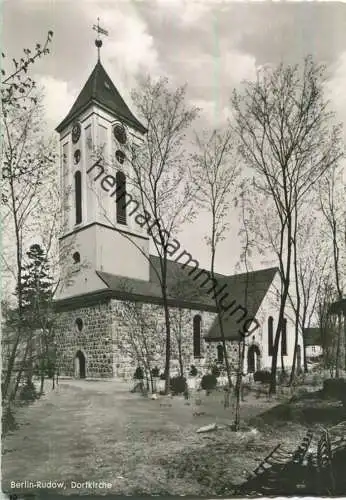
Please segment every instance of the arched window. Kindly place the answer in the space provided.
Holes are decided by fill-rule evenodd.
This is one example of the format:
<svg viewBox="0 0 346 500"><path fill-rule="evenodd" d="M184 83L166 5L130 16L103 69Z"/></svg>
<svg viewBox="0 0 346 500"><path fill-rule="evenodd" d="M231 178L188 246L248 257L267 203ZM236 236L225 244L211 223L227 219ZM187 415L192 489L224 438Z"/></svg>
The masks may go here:
<svg viewBox="0 0 346 500"><path fill-rule="evenodd" d="M273 318L271 315L268 319L268 355L271 356L273 355Z"/></svg>
<svg viewBox="0 0 346 500"><path fill-rule="evenodd" d="M124 172L118 171L116 175L116 215L117 223L122 224L126 224L126 178Z"/></svg>
<svg viewBox="0 0 346 500"><path fill-rule="evenodd" d="M125 159L125 155L122 150L117 150L115 154L116 158L117 161L121 164L123 164Z"/></svg>
<svg viewBox="0 0 346 500"><path fill-rule="evenodd" d="M80 263L80 254L79 252L75 252L73 255L73 260L75 264Z"/></svg>
<svg viewBox="0 0 346 500"><path fill-rule="evenodd" d="M201 355L201 316L199 315L195 315L193 319L193 349L194 357L198 359Z"/></svg>
<svg viewBox="0 0 346 500"><path fill-rule="evenodd" d="M81 172L77 171L74 176L75 180L75 206L76 220L76 224L78 224L82 222L82 189L81 176Z"/></svg>
<svg viewBox="0 0 346 500"><path fill-rule="evenodd" d="M224 359L224 352L223 345L219 344L217 347L217 359L218 363L223 363Z"/></svg>
<svg viewBox="0 0 346 500"><path fill-rule="evenodd" d="M288 355L287 354L287 319L285 318L283 322L282 336L281 341L281 354L284 356Z"/></svg>
<svg viewBox="0 0 346 500"><path fill-rule="evenodd" d="M81 318L77 318L75 322L76 326L78 331L81 332L83 328L83 320Z"/></svg>

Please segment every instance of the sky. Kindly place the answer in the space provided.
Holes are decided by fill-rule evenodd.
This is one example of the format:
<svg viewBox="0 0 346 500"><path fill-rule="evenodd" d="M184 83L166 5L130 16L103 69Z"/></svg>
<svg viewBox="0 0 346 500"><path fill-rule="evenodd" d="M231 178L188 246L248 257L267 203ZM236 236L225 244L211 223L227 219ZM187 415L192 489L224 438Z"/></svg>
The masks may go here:
<svg viewBox="0 0 346 500"><path fill-rule="evenodd" d="M128 0L2 0L2 48L9 57L20 57L23 47L33 47L36 42L43 42L48 30L53 30L54 36L50 55L40 60L33 68L34 77L39 84L44 86L47 129L53 133L56 126L66 115L96 63L95 32L91 29L99 16L101 26L109 32L102 48L101 57L103 65L126 102L131 106L130 93L139 75L167 76L175 87L187 83L187 98L190 104L201 108L202 112L196 127L212 128L222 123L230 115L229 98L233 88L239 88L243 79L253 79L258 68L266 64L301 63L306 55L311 54L315 60L326 64L329 79L325 90L339 121L346 123L346 3L323 2L238 2L163 0L137 2ZM230 231L218 250L216 271L229 274L236 270L241 250L238 234L239 227L238 214L234 211L230 216ZM195 223L184 229L179 237L182 246L199 260L201 266L208 266L210 258L208 249L203 241L206 225L202 216ZM254 269L269 265L258 258L251 264Z"/></svg>

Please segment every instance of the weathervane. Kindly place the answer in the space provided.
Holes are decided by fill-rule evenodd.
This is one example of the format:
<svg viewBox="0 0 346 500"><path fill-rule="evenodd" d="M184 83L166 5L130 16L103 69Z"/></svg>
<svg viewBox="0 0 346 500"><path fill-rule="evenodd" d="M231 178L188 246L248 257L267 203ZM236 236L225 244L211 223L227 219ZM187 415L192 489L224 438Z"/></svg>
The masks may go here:
<svg viewBox="0 0 346 500"><path fill-rule="evenodd" d="M99 22L99 16L97 19L97 25L94 24L93 27L93 31L94 29L97 33L97 39L95 40L95 44L97 48L98 52L98 61L100 61L100 49L102 46L102 41L100 38L101 33L103 35L108 36L108 31L100 27Z"/></svg>

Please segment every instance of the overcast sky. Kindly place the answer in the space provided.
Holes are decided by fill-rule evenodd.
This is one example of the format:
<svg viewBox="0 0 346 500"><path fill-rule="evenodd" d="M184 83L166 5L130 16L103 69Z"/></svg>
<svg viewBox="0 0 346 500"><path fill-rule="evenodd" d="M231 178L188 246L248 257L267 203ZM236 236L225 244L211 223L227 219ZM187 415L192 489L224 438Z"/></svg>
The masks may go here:
<svg viewBox="0 0 346 500"><path fill-rule="evenodd" d="M54 32L51 55L39 61L34 68L36 80L45 86L47 122L52 131L67 113L96 63L95 33L91 28L99 16L101 26L109 31L109 37L105 39L101 57L104 67L123 96L130 104L129 93L139 74L148 73L154 76L167 76L176 86L187 82L189 100L203 109L203 125L212 127L228 115L228 99L232 88L238 87L243 79L251 79L259 66L281 62L300 63L305 55L312 54L315 59L327 65L330 79L326 89L340 120L346 123L346 3L288 2L243 3L204 1L148 1L138 2L126 0L2 0L2 11L5 21L3 25L3 49L9 57L21 57L22 47L33 47L36 41L43 42L47 31L51 28ZM236 215L232 219L232 232L220 249L217 267L218 272L233 273L241 251L236 236L238 230ZM208 265L208 253L202 240L205 224L201 221L185 230L180 237L183 246L200 260L201 265ZM254 267L263 267L264 263L257 261Z"/></svg>

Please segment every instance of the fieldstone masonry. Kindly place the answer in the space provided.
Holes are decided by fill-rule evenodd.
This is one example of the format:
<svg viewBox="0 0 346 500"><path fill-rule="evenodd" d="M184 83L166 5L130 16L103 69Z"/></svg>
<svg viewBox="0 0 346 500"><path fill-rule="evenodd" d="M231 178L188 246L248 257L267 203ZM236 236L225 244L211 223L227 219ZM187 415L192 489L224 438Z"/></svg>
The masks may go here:
<svg viewBox="0 0 346 500"><path fill-rule="evenodd" d="M75 360L77 352L82 351L86 359L86 377L113 377L112 336L112 317L110 304L104 303L98 305L87 307L82 307L74 310L64 311L57 313L57 337L59 371L61 375L71 376L75 376ZM83 323L80 331L75 320L81 319Z"/></svg>
<svg viewBox="0 0 346 500"><path fill-rule="evenodd" d="M126 303L118 300L113 300L100 304L57 313L57 337L59 370L61 375L76 376L75 361L77 352L80 351L84 354L86 362L86 377L118 377L128 380L132 378L137 365L137 361L130 348L128 341L131 325L125 323L118 313L120 307L126 307ZM204 337L211 325L216 314L208 312L195 310L184 310L186 320L182 342L183 366L187 376L191 365L195 365L200 374L207 372L209 367L217 362L217 343L206 343ZM157 331L153 333L157 349L155 358L152 362L152 366L157 366L162 374L164 367L165 340L164 317L163 307L151 304L145 304L147 318L157 325ZM201 358L194 358L193 347L193 317L197 314L201 315ZM178 350L176 338L172 333L171 344L171 364L172 374L177 374L179 369ZM230 364L236 367L238 356L238 343L229 341L227 348ZM171 308L172 315L178 310ZM81 328L78 328L78 321Z"/></svg>

